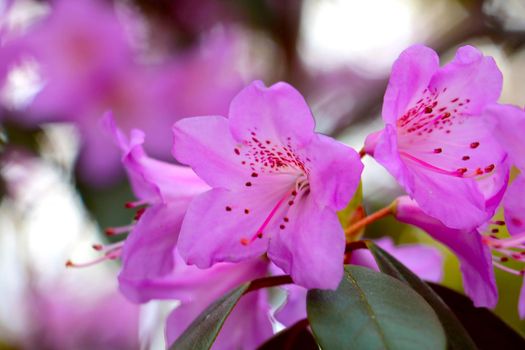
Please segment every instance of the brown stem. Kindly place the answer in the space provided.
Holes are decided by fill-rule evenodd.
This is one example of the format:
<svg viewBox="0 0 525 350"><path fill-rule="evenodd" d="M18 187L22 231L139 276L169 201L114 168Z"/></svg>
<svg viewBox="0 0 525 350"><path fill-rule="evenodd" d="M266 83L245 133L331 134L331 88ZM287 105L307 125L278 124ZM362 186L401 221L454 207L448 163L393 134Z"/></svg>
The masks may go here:
<svg viewBox="0 0 525 350"><path fill-rule="evenodd" d="M245 294L259 289L273 287L281 285L294 283L290 275L281 275L279 276L273 276L260 278L252 281L249 287L244 293Z"/></svg>
<svg viewBox="0 0 525 350"><path fill-rule="evenodd" d="M347 237L352 235L359 231L366 226L378 220L394 213L394 205L390 205L381 209L374 213L366 217L352 225L345 230L345 234Z"/></svg>

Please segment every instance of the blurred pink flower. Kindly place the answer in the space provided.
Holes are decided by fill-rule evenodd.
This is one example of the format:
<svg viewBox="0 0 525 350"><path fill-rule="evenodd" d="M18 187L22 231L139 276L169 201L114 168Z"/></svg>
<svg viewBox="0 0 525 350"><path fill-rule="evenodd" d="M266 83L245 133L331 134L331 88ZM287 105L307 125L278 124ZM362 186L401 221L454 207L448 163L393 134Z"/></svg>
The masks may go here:
<svg viewBox="0 0 525 350"><path fill-rule="evenodd" d="M239 38L233 33L221 33L211 36L195 46L155 65L139 64L128 42L122 24L118 20L112 8L100 1L70 1L60 0L52 7L50 15L29 29L27 33L10 41L3 50L7 53L0 61L0 75L14 64L16 56L19 60L30 59L36 62L44 84L19 121L31 124L44 122L67 121L75 123L79 129L81 140L81 152L79 160L79 175L86 181L95 185L108 185L120 175L119 152L111 146L111 139L101 132L99 117L111 109L120 126L127 132L134 128L139 128L152 136L144 147L153 155L162 159L169 158L172 137L171 124L183 116L226 113L230 100L242 87L242 79L236 69L238 61L237 52Z"/></svg>
<svg viewBox="0 0 525 350"><path fill-rule="evenodd" d="M199 176L213 188L196 197L190 205L183 222L178 247L186 262L204 269L220 261L236 262L268 253L269 258L286 272L290 273L295 282L309 288L336 288L343 274L344 233L335 213L346 205L357 188L363 166L354 150L334 140L314 132L314 120L302 96L288 84L280 83L267 88L260 82L254 82L236 96L230 106L229 119L218 116L188 118L177 122L174 127L174 155L181 163L190 165Z"/></svg>
<svg viewBox="0 0 525 350"><path fill-rule="evenodd" d="M68 292L64 292L63 288L43 293L41 290L30 293L27 300L31 310L30 324L22 342L29 349L41 348L52 349L76 349L80 350L101 349L109 349L129 350L139 348L139 307L127 301L119 293L104 293L88 300Z"/></svg>
<svg viewBox="0 0 525 350"><path fill-rule="evenodd" d="M508 167L505 162L506 154L494 138L491 131L484 123L481 115L486 106L497 102L502 86L502 76L493 59L482 55L477 49L469 46L460 47L452 61L440 68L438 55L429 48L419 45L406 49L394 64L384 100L382 115L386 124L385 129L368 137L365 146L366 151L385 167L417 202L422 210L452 228L470 228L478 226L492 216L501 199L508 181Z"/></svg>

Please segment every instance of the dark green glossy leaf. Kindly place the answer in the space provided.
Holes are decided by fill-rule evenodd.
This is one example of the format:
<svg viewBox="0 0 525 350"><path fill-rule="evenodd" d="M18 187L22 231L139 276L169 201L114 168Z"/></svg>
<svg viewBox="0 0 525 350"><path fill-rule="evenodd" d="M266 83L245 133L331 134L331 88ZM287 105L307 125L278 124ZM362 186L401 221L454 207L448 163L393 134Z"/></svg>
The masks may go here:
<svg viewBox="0 0 525 350"><path fill-rule="evenodd" d="M442 327L435 313L420 295L401 282L387 275L357 266L346 266L344 278L336 291L324 290L309 290L307 300L307 313L315 337L323 350L344 349L397 349L401 350L432 349L446 349L446 338Z"/></svg>
<svg viewBox="0 0 525 350"><path fill-rule="evenodd" d="M245 283L216 301L212 304L202 313L199 316L177 340L171 345L170 350L193 350L210 349L227 318L241 297L250 287L250 283Z"/></svg>
<svg viewBox="0 0 525 350"><path fill-rule="evenodd" d="M408 285L421 295L434 310L439 318L447 335L448 345L450 349L476 349L476 345L460 322L444 301L424 282L400 262L378 246L372 242L368 241L367 244L375 259L381 271L399 280Z"/></svg>
<svg viewBox="0 0 525 350"><path fill-rule="evenodd" d="M302 320L292 326L281 331L258 348L258 350L318 350L319 348L311 333L307 328L308 324L308 320Z"/></svg>
<svg viewBox="0 0 525 350"><path fill-rule="evenodd" d="M480 350L504 349L508 350L515 349L525 349L525 339L499 318L486 308L476 308L469 298L448 288L435 284L429 284L432 288L452 310L473 338L476 345Z"/></svg>

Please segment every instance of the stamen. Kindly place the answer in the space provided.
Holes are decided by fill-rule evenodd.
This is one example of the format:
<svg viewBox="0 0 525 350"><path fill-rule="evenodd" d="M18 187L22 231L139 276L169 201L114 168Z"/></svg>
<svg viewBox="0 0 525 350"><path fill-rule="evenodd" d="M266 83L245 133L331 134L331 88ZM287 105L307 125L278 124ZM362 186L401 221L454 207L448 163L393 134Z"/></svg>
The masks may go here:
<svg viewBox="0 0 525 350"><path fill-rule="evenodd" d="M292 191L289 191L282 197L272 209L267 217L261 226L257 229L256 233L250 240L246 238L241 238L241 244L246 245L254 241L258 238L262 238L263 237L263 233L266 228L271 220L274 216L279 208L283 203L291 194Z"/></svg>
<svg viewBox="0 0 525 350"><path fill-rule="evenodd" d="M505 248L514 247L518 245L523 244L525 241L525 233L524 233L508 238L494 240L496 239L489 238L489 244L492 245L496 246L496 245L502 248Z"/></svg>
<svg viewBox="0 0 525 350"><path fill-rule="evenodd" d="M148 203L148 201L146 200L139 200L137 201L126 202L125 204L125 208L131 209L129 208L135 208L143 205L147 205Z"/></svg>
<svg viewBox="0 0 525 350"><path fill-rule="evenodd" d="M110 260L114 260L120 257L121 252L121 248L120 248L113 250L98 258L88 262L84 263L75 263L70 260L66 262L65 266L69 268L82 268L92 266L105 261Z"/></svg>
<svg viewBox="0 0 525 350"><path fill-rule="evenodd" d="M497 260L493 258L493 264L498 268L504 271L518 276L522 276L523 274L521 270L516 270L502 264Z"/></svg>
<svg viewBox="0 0 525 350"><path fill-rule="evenodd" d="M111 236L127 233L131 231L134 227L133 223L132 225L123 226L119 227L111 227L106 229L105 231L106 235Z"/></svg>

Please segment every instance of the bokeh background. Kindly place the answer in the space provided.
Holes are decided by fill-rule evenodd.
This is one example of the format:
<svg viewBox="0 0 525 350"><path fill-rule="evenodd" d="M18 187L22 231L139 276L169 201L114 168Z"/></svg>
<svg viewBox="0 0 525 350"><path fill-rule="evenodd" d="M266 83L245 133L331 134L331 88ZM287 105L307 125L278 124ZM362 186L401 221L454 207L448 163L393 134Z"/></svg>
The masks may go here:
<svg viewBox="0 0 525 350"><path fill-rule="evenodd" d="M118 262L108 261L81 269L65 269L65 261L89 262L101 255L91 248L92 244L115 242L123 237L109 237L103 233L106 228L129 225L135 213L123 205L133 198L119 162L119 151L98 122L105 111L112 110L120 127L127 131L135 127L145 130L147 152L160 159L170 160L171 126L179 117L227 113L229 101L246 83L258 78L268 85L284 79L304 94L316 118L318 131L329 134L360 150L366 134L381 128L380 107L391 64L403 49L414 43L424 43L436 49L446 62L460 45L471 44L494 56L505 77L501 102L525 105L525 2L521 0L302 0L64 0L60 1L0 0L0 349L163 349L162 322L171 303L152 302L140 308L127 302L116 290ZM371 159L366 159L363 179L364 205L369 212L385 205L402 192L388 174ZM521 279L496 271L501 298L496 313L525 336L525 322L519 320L516 307ZM417 242L436 244L421 232L388 219L372 225L367 231L369 237L392 235L398 243ZM458 262L444 247L440 247L446 257L444 285L462 291Z"/></svg>

